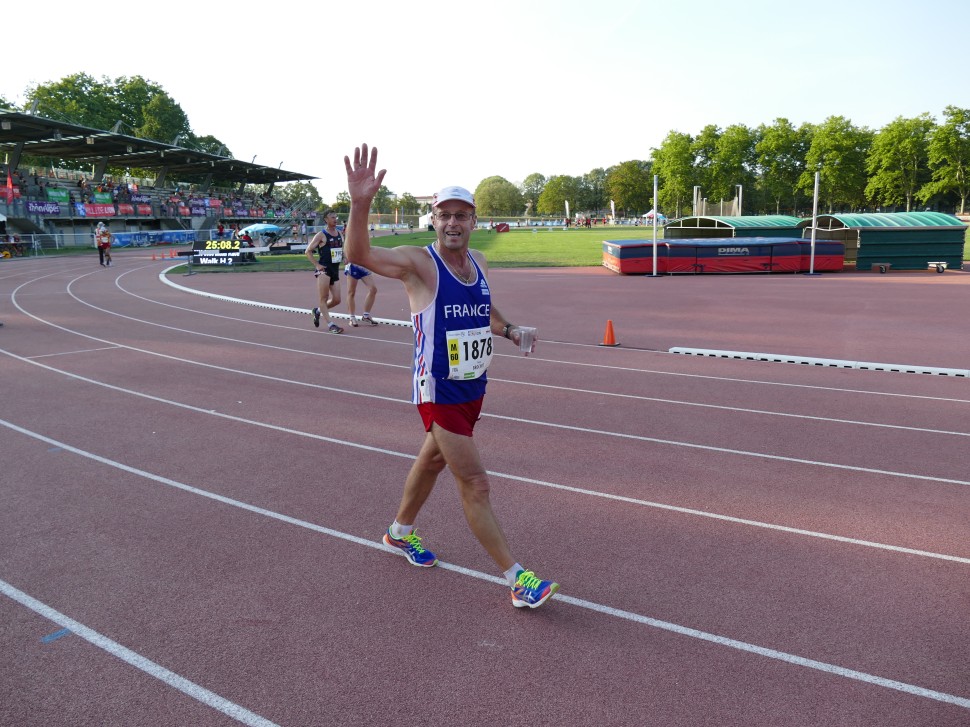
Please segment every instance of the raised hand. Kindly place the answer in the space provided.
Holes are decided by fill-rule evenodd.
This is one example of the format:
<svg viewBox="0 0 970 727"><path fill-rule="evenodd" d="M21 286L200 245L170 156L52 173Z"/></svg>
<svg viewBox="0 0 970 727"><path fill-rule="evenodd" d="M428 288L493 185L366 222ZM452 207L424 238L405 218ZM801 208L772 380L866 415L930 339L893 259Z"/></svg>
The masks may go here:
<svg viewBox="0 0 970 727"><path fill-rule="evenodd" d="M376 172L377 160L377 147L371 149L368 159L368 147L365 143L354 149L353 164L348 156L344 158L348 181L348 191L352 201L359 200L372 200L381 186L386 170Z"/></svg>

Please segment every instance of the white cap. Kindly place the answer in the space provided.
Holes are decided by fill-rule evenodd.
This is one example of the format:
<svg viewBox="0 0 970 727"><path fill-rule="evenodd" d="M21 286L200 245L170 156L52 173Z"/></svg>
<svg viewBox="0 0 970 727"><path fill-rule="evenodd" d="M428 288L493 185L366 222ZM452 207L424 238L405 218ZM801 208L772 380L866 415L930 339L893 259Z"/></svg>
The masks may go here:
<svg viewBox="0 0 970 727"><path fill-rule="evenodd" d="M466 203L474 208L475 206L474 198L471 192L462 187L456 186L448 186L434 194L432 208L436 207L440 204L447 201L456 200Z"/></svg>

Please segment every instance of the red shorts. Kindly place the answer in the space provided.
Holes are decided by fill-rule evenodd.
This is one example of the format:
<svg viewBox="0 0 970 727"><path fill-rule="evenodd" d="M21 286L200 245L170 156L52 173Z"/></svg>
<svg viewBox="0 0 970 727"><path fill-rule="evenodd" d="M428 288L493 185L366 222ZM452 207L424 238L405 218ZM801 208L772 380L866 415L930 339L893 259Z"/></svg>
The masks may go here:
<svg viewBox="0 0 970 727"><path fill-rule="evenodd" d="M483 402L483 396L478 399L460 404L442 404L431 402L419 403L417 407L424 423L426 431L431 431L432 424L436 424L447 431L471 438L475 424L479 418Z"/></svg>

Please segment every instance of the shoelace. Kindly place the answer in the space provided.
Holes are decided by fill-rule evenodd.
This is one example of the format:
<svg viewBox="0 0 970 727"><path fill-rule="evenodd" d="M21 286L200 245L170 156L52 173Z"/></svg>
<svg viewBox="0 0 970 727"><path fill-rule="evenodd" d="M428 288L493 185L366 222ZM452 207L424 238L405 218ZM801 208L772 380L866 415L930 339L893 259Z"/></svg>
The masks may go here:
<svg viewBox="0 0 970 727"><path fill-rule="evenodd" d="M533 590L537 588L541 583L541 579L535 576L534 571L524 571L519 575L516 583L517 587L521 587Z"/></svg>
<svg viewBox="0 0 970 727"><path fill-rule="evenodd" d="M409 543L414 550L419 553L425 552L425 549L421 546L420 542L421 538L417 536L415 532L413 532L400 539Z"/></svg>

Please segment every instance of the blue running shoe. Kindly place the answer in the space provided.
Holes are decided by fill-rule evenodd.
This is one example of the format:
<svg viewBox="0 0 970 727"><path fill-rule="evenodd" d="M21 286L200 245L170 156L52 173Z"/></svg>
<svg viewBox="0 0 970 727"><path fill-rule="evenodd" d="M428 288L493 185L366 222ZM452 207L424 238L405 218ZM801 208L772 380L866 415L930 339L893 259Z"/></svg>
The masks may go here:
<svg viewBox="0 0 970 727"><path fill-rule="evenodd" d="M313 324L315 327L319 327L320 323L321 313L320 309L315 306L312 310Z"/></svg>
<svg viewBox="0 0 970 727"><path fill-rule="evenodd" d="M383 537L383 542L393 550L406 558L411 564L421 567L434 567L438 562L435 554L425 549L421 544L421 538L416 534L416 530L400 539L394 538L388 530Z"/></svg>
<svg viewBox="0 0 970 727"><path fill-rule="evenodd" d="M512 602L516 608L528 607L533 609L540 606L557 592L560 586L554 582L540 579L536 577L533 571L521 571L518 576L515 587L511 588Z"/></svg>

